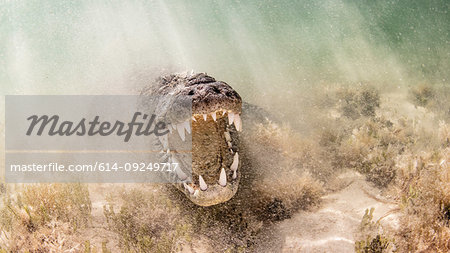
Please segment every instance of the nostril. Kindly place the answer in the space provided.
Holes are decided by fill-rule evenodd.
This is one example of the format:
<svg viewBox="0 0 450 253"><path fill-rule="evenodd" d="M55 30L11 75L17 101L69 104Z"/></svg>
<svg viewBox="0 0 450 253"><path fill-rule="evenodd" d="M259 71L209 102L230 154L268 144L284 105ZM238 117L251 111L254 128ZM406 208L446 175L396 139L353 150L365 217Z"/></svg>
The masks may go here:
<svg viewBox="0 0 450 253"><path fill-rule="evenodd" d="M226 92L226 96L231 97L233 96L232 92L228 91Z"/></svg>

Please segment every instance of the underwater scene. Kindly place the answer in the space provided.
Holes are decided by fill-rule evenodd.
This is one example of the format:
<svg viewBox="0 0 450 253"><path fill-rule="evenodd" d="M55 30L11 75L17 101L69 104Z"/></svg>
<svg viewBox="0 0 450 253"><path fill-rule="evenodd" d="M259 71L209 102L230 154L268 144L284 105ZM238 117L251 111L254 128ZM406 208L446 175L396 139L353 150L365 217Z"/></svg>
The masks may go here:
<svg viewBox="0 0 450 253"><path fill-rule="evenodd" d="M325 0L321 1L293 0L198 0L62 1L50 0L0 0L0 252L194 252L198 253L221 252L354 252L363 253L406 252L450 252L450 2L445 0ZM49 168L70 160L85 163L80 157L88 152L90 162L106 155L110 160L138 156L161 160L150 169L156 172L162 163L177 164L166 180L124 179L130 170L149 169L130 163L119 176L102 180L96 176L84 181L69 177L11 176L11 161L27 161L31 167L21 170L37 172L31 165L52 155L58 162L48 163ZM33 118L17 118L23 110L44 110L47 103L70 118L81 114L83 106L74 106L81 101L92 101L85 107L92 112L129 113L125 100L110 101L111 96L150 96L157 109L141 106L130 122L90 122L78 119L58 125L52 118L32 121L25 135L19 122L28 124ZM119 137L122 145L153 134L155 146L134 149L123 145L116 151L111 144L98 149L94 142ZM144 125L135 119L148 112L161 121L141 132Z"/></svg>

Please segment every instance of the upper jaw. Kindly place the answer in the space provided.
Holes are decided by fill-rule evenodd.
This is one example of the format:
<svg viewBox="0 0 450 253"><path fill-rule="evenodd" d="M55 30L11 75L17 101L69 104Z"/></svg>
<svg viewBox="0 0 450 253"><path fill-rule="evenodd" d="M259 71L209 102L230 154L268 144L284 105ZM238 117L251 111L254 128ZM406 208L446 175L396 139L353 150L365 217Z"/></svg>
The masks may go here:
<svg viewBox="0 0 450 253"><path fill-rule="evenodd" d="M195 121L199 120L203 120L205 121L210 117L215 121L217 121L217 118L227 116L227 121L229 125L233 125L234 124L235 129L238 131L242 131L242 122L240 112L240 110L234 111L230 109L226 109L220 108L216 110L213 110L205 111L205 113L198 112L193 114L191 118L191 120Z"/></svg>
<svg viewBox="0 0 450 253"><path fill-rule="evenodd" d="M227 117L227 121L229 126L233 126L238 132L242 131L242 121L240 111L238 112L226 109L221 108L215 111L211 111L208 113L195 113L189 118L182 120L173 121L167 124L167 127L171 133L169 134L178 133L183 143L186 139L186 134L190 134L192 133L191 129L192 121L205 121L210 118L216 122L218 117ZM165 151L169 145L163 145L167 143L162 143ZM227 138L227 142L230 142L230 139ZM160 139L160 141L164 141Z"/></svg>
<svg viewBox="0 0 450 253"><path fill-rule="evenodd" d="M233 90L225 92L226 93L236 94L230 97L220 96L214 96L217 94L205 96L192 96L192 111L194 115L211 114L214 112L218 113L222 113L223 111L236 113L239 114L241 113L242 103L241 99L237 93Z"/></svg>
<svg viewBox="0 0 450 253"><path fill-rule="evenodd" d="M194 114L207 114L225 109L235 113L241 113L242 105L242 100L239 94L230 86L226 83L221 81L217 81L213 78L203 73L199 73L188 77L186 82L180 92L182 96L189 97L192 101L192 110Z"/></svg>

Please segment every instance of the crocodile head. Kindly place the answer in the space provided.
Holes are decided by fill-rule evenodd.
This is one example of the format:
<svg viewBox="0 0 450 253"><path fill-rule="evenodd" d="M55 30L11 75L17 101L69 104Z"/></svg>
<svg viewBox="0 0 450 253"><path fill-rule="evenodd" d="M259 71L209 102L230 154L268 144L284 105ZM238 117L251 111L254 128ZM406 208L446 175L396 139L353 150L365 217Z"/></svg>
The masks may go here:
<svg viewBox="0 0 450 253"><path fill-rule="evenodd" d="M227 201L233 197L237 191L241 175L239 157L239 133L242 129L241 117L242 101L238 93L227 84L203 73L195 74L173 74L159 78L153 89L153 94L164 95L170 95L170 99L181 101L187 100L191 101L192 108L189 112L190 116L184 115L183 120L172 118L168 119L171 132L168 136L168 140L160 140L165 149L170 148L170 143L185 140L185 134L192 134L192 177L188 177L186 172L187 164L180 163L180 167L176 172L177 181L174 185L194 203L201 206L210 206ZM169 158L172 162L180 160L177 153L168 152ZM184 109L176 106L172 102L171 109L179 112Z"/></svg>

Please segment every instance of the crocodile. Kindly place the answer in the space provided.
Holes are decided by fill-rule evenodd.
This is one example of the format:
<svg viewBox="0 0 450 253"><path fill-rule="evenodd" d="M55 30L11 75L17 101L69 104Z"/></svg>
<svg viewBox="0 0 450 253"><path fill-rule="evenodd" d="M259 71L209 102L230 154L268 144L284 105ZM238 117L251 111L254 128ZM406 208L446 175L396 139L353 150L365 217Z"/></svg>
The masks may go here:
<svg viewBox="0 0 450 253"><path fill-rule="evenodd" d="M170 150L170 143L187 140L187 134L191 134L192 146L192 170L188 173L188 164L183 164L183 159L179 158L177 153L167 152L165 159L181 164L174 174L176 183L173 184L194 203L200 206L210 206L225 202L231 199L238 191L241 174L239 135L243 128L241 116L243 103L239 94L229 85L222 81L218 81L205 73L172 74L159 77L154 83L142 91L142 95L155 95L161 97L164 101L159 106L158 115L163 115L171 133L167 138L159 138L162 150ZM186 100L191 103L181 103ZM192 108L184 108L190 105ZM189 173L193 177L188 177Z"/></svg>

